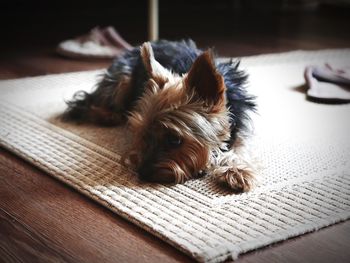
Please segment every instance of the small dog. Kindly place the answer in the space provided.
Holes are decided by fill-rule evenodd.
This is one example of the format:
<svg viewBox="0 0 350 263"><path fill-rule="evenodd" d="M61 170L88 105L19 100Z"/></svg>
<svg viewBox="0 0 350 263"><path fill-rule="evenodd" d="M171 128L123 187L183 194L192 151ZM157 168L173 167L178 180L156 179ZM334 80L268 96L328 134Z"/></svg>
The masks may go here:
<svg viewBox="0 0 350 263"><path fill-rule="evenodd" d="M64 114L65 119L93 122L99 124L112 126L127 123L133 135L133 143L126 158L133 164L141 179L152 182L169 183L182 183L189 179L209 174L235 191L247 191L253 186L254 178L251 166L239 153L249 119L248 112L256 110L255 98L247 94L245 87L247 75L239 69L239 62L215 62L213 52L209 50L204 52L199 50L192 40L176 42L162 40L155 42L147 42L126 52L115 60L92 93L80 91L75 94Z"/></svg>

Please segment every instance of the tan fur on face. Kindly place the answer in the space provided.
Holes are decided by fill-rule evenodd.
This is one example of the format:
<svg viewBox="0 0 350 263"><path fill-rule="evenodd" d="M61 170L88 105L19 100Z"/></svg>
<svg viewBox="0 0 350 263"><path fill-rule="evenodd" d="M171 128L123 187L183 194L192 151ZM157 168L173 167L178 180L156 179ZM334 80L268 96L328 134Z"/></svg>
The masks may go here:
<svg viewBox="0 0 350 263"><path fill-rule="evenodd" d="M134 138L134 142L130 150L129 160L134 164L137 170L150 164L152 168L152 174L147 175L151 181L181 183L196 176L200 171L205 170L210 172L220 181L225 181L231 188L245 191L251 187L252 175L249 169L245 167L237 154L231 151L226 154L222 151L230 137L229 112L226 107L225 93L226 89L223 78L217 71L212 56L210 52L206 52L199 56L188 73L183 76L173 74L156 61L150 43L145 43L141 48L141 56L150 79L147 83L143 94L128 117L128 124ZM167 143L168 134L174 134L183 141L180 146L170 147Z"/></svg>
<svg viewBox="0 0 350 263"><path fill-rule="evenodd" d="M186 133L190 136L194 133L202 138L204 143L215 147L223 141L229 139L229 121L224 91L226 89L221 75L217 73L212 61L212 57L209 52L206 52L197 59L189 73L181 77L175 74L172 74L160 65L154 58L150 45L146 43L141 47L141 53L148 72L151 77L146 86L144 94L137 104L134 111L130 113L129 123L131 128L134 133L138 133L138 137L142 137L142 131L146 130L156 121L162 123L164 127L179 132ZM166 76L166 83L163 77L159 77L159 72ZM197 78L197 74L201 74L201 78ZM211 88L211 92L206 91Z"/></svg>
<svg viewBox="0 0 350 263"><path fill-rule="evenodd" d="M208 166L209 157L212 151L220 148L223 141L229 139L229 128L228 115L226 109L212 111L212 106L203 107L203 101L199 99L197 95L184 85L184 80L176 77L162 87L161 89L155 81L151 79L148 84L144 95L138 102L134 110L129 117L129 126L135 137L134 145L132 150L135 166L142 165L142 154L148 146L146 141L150 141L147 134L152 131L152 135L161 139L161 135L157 136L158 131L166 130L179 135L184 141L182 147L171 152L157 163L155 164L156 170L154 176L159 178L173 176L173 182L179 183L185 181Z"/></svg>
<svg viewBox="0 0 350 263"><path fill-rule="evenodd" d="M182 183L191 178L193 174L201 170L207 166L208 160L209 155L207 147L206 147L195 140L191 140L190 138L185 138L184 143L181 149L177 149L169 152L168 157L164 157L162 161L156 164L156 171L153 177L160 178L166 176L173 177L173 182L178 183Z"/></svg>
<svg viewBox="0 0 350 263"><path fill-rule="evenodd" d="M183 81L174 81L172 85L166 85L162 89L152 80L150 80L143 96L136 105L134 110L129 117L129 123L131 130L138 138L142 138L144 131L148 131L156 123L161 124L162 127L183 135L190 136L196 135L195 138L205 144L214 147L220 147L222 141L229 139L229 117L226 108L222 107L213 111L213 106L203 107L203 103L194 92L189 92Z"/></svg>

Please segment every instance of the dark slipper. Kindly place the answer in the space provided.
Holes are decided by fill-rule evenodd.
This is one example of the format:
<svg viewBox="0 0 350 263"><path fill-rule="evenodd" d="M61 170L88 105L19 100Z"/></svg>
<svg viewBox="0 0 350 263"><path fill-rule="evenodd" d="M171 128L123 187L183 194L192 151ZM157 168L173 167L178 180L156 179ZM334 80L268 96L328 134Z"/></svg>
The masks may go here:
<svg viewBox="0 0 350 263"><path fill-rule="evenodd" d="M328 64L323 65L325 66L308 66L305 70L304 74L308 87L307 93L307 97L309 100L321 103L327 103L331 104L342 103L350 103L350 68L335 69Z"/></svg>

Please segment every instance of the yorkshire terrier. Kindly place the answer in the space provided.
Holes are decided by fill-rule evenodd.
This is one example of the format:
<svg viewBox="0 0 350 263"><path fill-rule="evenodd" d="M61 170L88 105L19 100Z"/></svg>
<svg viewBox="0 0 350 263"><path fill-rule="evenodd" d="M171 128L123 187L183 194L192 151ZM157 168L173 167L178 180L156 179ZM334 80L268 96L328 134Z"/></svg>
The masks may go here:
<svg viewBox="0 0 350 263"><path fill-rule="evenodd" d="M212 51L208 50L204 52L197 48L192 40L176 42L162 40L155 42L147 42L126 52L120 57L116 58L94 90L90 93L79 90L68 104L64 117L71 120L92 122L102 125L112 126L127 123L133 137L133 142L126 157L135 167L140 179L152 182L167 183L182 183L189 179L205 175L214 176L218 182L224 183L235 191L247 191L253 186L254 178L252 166L240 154L249 121L249 112L256 110L255 97L248 94L245 87L247 76L245 72L239 69L239 61L216 62Z"/></svg>

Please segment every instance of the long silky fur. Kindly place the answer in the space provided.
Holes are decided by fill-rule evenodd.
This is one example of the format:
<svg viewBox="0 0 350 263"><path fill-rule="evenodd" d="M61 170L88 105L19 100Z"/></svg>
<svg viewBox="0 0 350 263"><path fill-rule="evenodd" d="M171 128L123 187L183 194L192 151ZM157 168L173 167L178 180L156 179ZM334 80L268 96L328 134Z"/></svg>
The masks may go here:
<svg viewBox="0 0 350 263"><path fill-rule="evenodd" d="M239 68L239 61L215 62L212 54L198 49L192 40L173 42L163 40L144 44L141 49L137 47L124 53L121 57L115 59L94 90L90 93L83 91L77 92L71 100L67 102L68 107L63 116L66 120L87 121L111 125L117 125L125 120L136 137L130 151L133 160L141 165L146 162L156 161L161 158L154 166L165 173L174 175L176 184L197 176L191 173L200 173L204 168L220 181L225 181L231 188L246 192L252 186L253 174L248 163L233 148L238 139L243 138L249 127L249 112L256 110L255 97L248 94L246 88L248 74ZM213 110L206 104L205 100L187 88L186 81L192 66L199 56L205 61L209 61L209 73L213 73L213 81L217 80L222 90L217 90L220 95L220 103L213 105ZM155 122L162 126L157 129L171 130L184 139L188 145L183 145L183 151L176 155L175 159L171 154L167 154L162 148L157 152L158 141L152 146L153 136L158 136L161 141L163 135L159 130L148 136Z"/></svg>

